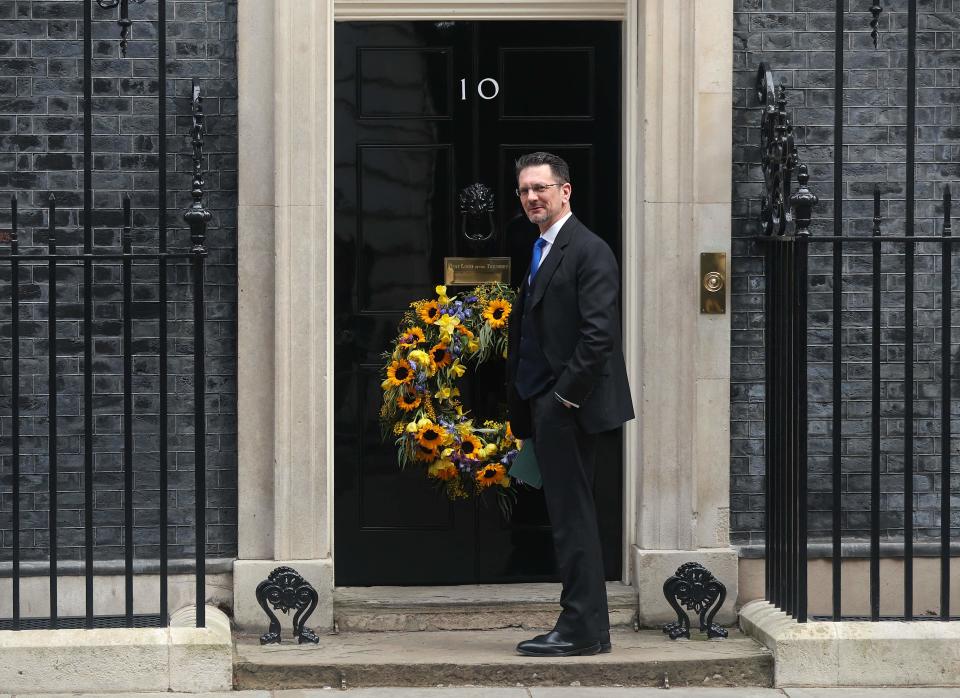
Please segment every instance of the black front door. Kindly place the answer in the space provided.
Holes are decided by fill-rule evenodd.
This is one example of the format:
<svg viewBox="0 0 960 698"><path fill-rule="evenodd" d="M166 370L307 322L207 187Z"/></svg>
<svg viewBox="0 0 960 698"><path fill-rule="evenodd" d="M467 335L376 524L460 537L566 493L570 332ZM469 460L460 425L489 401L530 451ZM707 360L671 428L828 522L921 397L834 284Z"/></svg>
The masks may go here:
<svg viewBox="0 0 960 698"><path fill-rule="evenodd" d="M438 584L550 580L554 578L551 535L541 492L522 489L510 522L503 519L495 502L450 502L437 493L419 468L398 469L393 439L381 440L379 425L381 354L392 344L400 317L412 300L430 297L442 278L444 256L511 256L515 287L528 266L536 230L523 216L515 193L514 160L523 153L547 149L570 162L573 184L572 207L578 217L608 242L619 258L621 241L620 23L606 22L352 22L336 24L335 111L335 507L336 581L337 585ZM622 443L619 431L605 436L598 455L596 492L608 579L621 577ZM464 186L481 182L496 194L495 234L486 244L469 241L462 233L456 198ZM465 401L479 419L497 417L503 402L503 363L486 363L472 381Z"/></svg>

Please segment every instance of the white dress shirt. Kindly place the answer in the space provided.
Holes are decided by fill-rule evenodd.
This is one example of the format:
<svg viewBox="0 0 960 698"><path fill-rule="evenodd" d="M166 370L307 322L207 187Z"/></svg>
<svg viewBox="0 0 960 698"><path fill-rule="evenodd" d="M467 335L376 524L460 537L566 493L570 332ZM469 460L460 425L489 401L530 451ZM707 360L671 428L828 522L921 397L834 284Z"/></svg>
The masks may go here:
<svg viewBox="0 0 960 698"><path fill-rule="evenodd" d="M559 219L544 232L539 237L546 241L541 254L540 265L542 266L551 249L553 244L560 229L573 213L570 211Z"/></svg>

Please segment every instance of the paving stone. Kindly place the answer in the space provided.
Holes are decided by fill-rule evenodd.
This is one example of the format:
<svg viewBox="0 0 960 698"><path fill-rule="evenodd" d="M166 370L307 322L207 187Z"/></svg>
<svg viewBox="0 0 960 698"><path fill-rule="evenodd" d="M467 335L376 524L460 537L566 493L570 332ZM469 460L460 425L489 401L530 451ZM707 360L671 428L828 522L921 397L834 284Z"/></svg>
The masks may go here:
<svg viewBox="0 0 960 698"><path fill-rule="evenodd" d="M843 688L825 689L803 688L787 688L783 689L788 698L960 698L960 688L936 688L923 687L919 688Z"/></svg>
<svg viewBox="0 0 960 698"><path fill-rule="evenodd" d="M783 698L783 693L777 689L767 688L682 688L671 689L668 695L661 688L593 687L558 687L554 688L529 688L531 698L572 698L575 694L579 698L661 698L667 695L671 698L681 698L686 695L695 698Z"/></svg>
<svg viewBox="0 0 960 698"><path fill-rule="evenodd" d="M529 698L529 692L523 688L492 688L486 687L428 688L423 687L411 688L388 687L390 688L369 688L349 689L337 693L352 698L408 698ZM273 692L273 698L325 698L331 695L331 689L306 689L304 690L282 690ZM245 692L241 692L238 696L243 696Z"/></svg>

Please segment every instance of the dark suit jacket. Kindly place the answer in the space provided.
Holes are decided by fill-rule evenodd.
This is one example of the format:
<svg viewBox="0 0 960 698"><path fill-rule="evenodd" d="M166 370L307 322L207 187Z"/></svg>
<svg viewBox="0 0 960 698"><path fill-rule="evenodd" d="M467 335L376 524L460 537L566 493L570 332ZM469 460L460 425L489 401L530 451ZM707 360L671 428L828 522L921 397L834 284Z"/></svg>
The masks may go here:
<svg viewBox="0 0 960 698"><path fill-rule="evenodd" d="M542 350L556 379L551 390L580 407L575 411L578 424L586 433L597 433L613 429L634 417L632 402L622 349L619 300L620 271L617 262L608 245L572 215L561 228L537 275L527 309L536 325ZM533 431L528 401L520 399L513 387L517 366L521 323L529 276L529 272L524 279L511 317L508 362L508 392L512 432L519 438L529 437Z"/></svg>

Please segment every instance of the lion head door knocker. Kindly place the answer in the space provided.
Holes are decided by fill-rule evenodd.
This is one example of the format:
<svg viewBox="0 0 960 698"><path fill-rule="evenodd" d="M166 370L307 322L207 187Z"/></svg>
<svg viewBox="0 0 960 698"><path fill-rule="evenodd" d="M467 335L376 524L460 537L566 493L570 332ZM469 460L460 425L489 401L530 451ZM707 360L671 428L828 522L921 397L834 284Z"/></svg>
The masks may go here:
<svg viewBox="0 0 960 698"><path fill-rule="evenodd" d="M481 183L475 183L463 188L459 194L459 210L461 217L461 231L463 235L470 243L481 244L496 239L496 228L494 220L495 202L494 193L485 185Z"/></svg>

